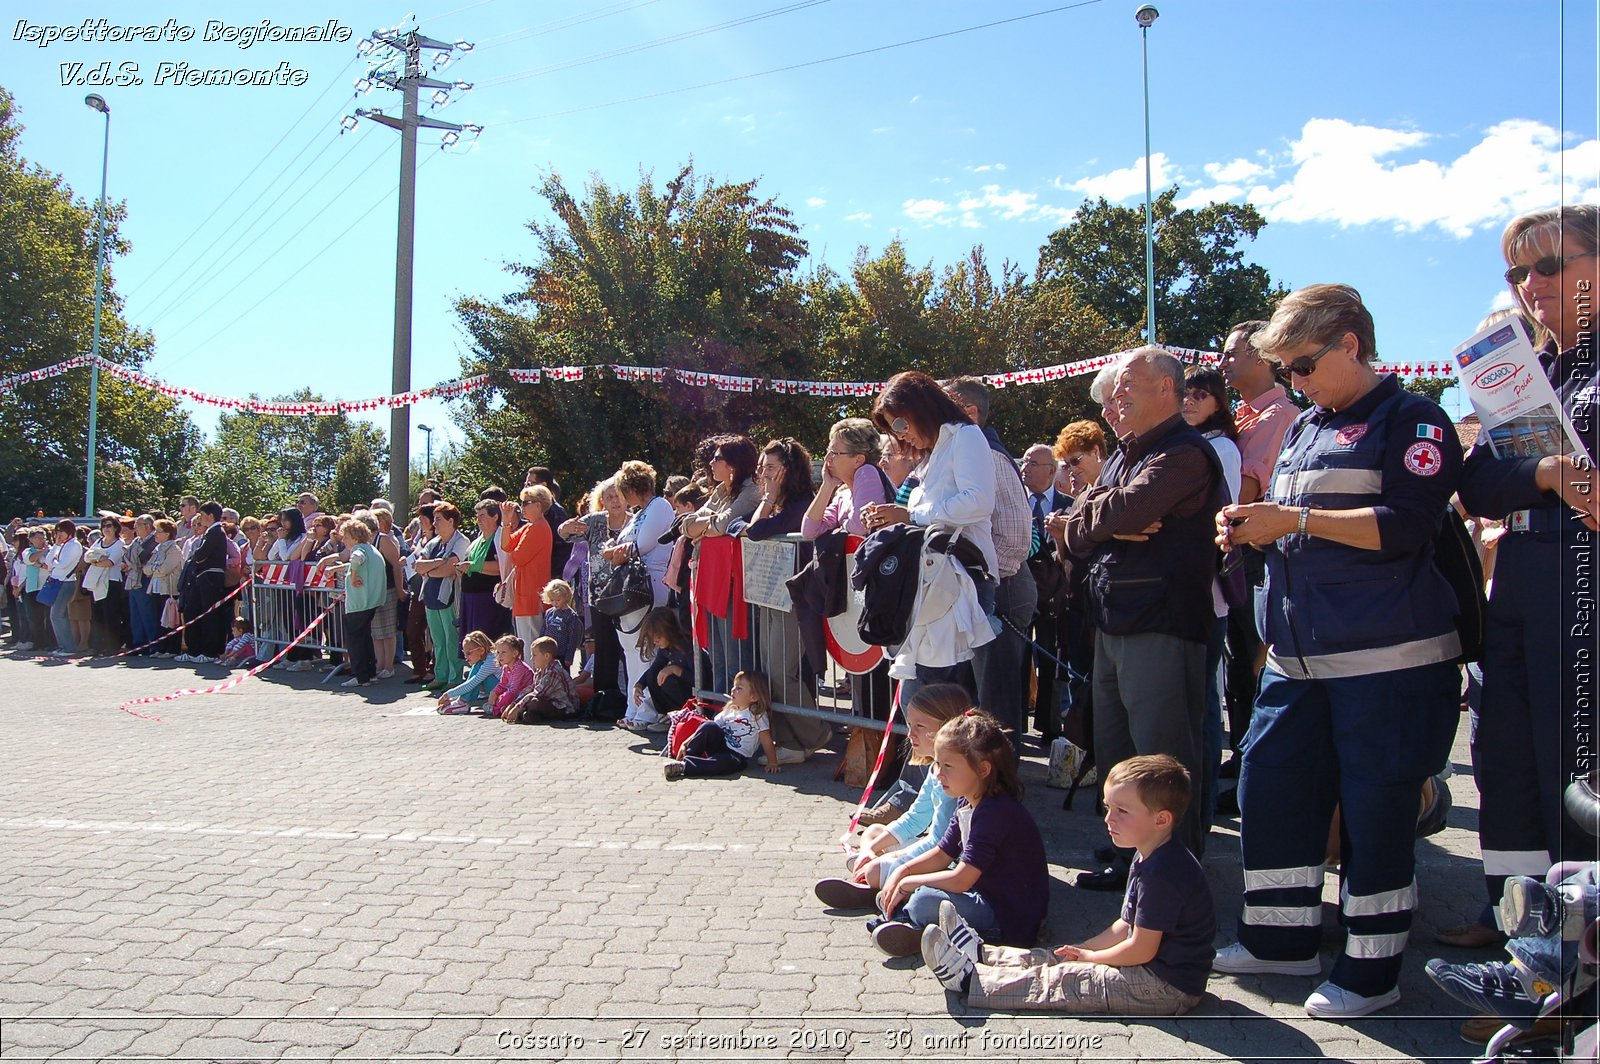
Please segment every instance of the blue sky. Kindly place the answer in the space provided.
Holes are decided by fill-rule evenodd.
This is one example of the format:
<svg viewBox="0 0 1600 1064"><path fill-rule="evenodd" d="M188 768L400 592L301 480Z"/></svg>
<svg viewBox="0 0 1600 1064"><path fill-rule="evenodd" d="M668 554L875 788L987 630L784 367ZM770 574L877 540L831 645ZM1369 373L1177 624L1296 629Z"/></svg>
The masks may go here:
<svg viewBox="0 0 1600 1064"><path fill-rule="evenodd" d="M1111 0L834 62L669 92L1050 9L1052 1L772 0L435 0L414 12L424 35L478 44L436 76L475 83L434 117L487 127L471 149L442 153L425 130L419 152L413 388L456 377L467 344L450 304L463 293L498 298L514 285L504 266L533 254L526 222L546 215L532 188L552 168L578 187L590 173L630 186L643 168L663 180L690 156L702 172L736 180L753 177L794 211L816 260L844 270L860 245L875 252L899 234L914 260L943 266L977 243L1032 270L1040 244L1089 193L1136 205L1144 193L1140 37L1131 0ZM399 137L369 122L340 137L338 120L358 106L397 108L398 94L380 90L354 100L355 41L404 17L405 8L330 0L321 4L101 5L24 0L7 5L0 70L23 115L22 152L90 198L98 193L102 120L81 98L98 90L113 107L109 195L128 203L132 253L113 265L131 319L157 336L151 371L173 383L218 394L273 393L309 384L331 398L359 399L389 392ZM1393 359L1443 358L1504 295L1497 234L1515 212L1598 195L1595 5L1568 0L1355 0L1338 3L1166 0L1150 36L1153 164L1188 197L1250 199L1271 221L1249 253L1286 285L1342 280L1362 289L1377 318L1380 354ZM194 27L191 42L31 42L20 25L69 25L90 18ZM279 26L337 22L354 32L350 43L203 43L208 20L248 26L266 16ZM221 87L154 84L159 65L304 69L304 86ZM143 86L63 86L62 63L137 63ZM411 419L443 429L434 446L459 436L442 404L420 404ZM216 415L192 408L204 428Z"/></svg>

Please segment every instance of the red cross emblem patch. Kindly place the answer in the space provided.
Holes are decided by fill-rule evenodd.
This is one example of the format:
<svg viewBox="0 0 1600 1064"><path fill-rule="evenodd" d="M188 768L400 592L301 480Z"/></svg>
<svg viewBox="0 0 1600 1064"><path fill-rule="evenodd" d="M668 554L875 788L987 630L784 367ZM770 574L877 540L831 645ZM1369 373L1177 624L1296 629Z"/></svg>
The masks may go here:
<svg viewBox="0 0 1600 1064"><path fill-rule="evenodd" d="M1407 469L1414 474L1421 476L1431 476L1436 474L1443 465L1443 457L1440 448L1430 441L1422 441L1414 444L1405 452L1404 463Z"/></svg>

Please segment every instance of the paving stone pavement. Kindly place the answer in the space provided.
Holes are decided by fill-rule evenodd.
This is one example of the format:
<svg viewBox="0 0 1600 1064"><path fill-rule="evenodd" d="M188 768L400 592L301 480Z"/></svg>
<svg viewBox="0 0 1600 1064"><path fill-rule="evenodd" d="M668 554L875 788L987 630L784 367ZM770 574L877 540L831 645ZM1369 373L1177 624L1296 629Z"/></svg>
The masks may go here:
<svg viewBox="0 0 1600 1064"><path fill-rule="evenodd" d="M860 917L826 912L810 894L814 880L841 870L837 841L854 796L831 778L838 758L824 755L776 775L665 783L650 739L595 724L513 727L480 719L437 716L417 689L391 680L365 692L333 691L312 674L269 674L228 692L146 707L161 723L118 712L119 701L196 685L196 669L156 663L73 664L0 656L0 689L11 693L0 727L0 1060L851 1060L1470 1060L1471 1048L1454 1034L1462 1012L1422 974L1434 929L1470 920L1478 908L1476 801L1459 736L1449 829L1418 846L1421 902L1399 1007L1349 1026L1309 1020L1300 1007L1311 981L1284 977L1214 977L1207 1002L1184 1019L1135 1021L985 1013L945 994L919 961L887 960L870 948ZM1065 813L1034 749L1025 768L1029 804L1043 828L1055 878L1047 938L1080 940L1114 919L1119 898L1076 891L1066 881L1102 839L1087 796ZM1241 903L1237 836L1219 826L1206 859L1226 942ZM1330 909L1328 950L1339 942Z"/></svg>

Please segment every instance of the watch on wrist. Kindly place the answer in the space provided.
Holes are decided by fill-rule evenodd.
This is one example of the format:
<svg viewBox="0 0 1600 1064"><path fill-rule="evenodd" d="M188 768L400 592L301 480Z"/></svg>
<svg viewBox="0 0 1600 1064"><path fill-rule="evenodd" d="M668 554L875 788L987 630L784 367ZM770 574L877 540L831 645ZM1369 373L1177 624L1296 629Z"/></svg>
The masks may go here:
<svg viewBox="0 0 1600 1064"><path fill-rule="evenodd" d="M1307 535L1307 527L1310 511L1310 506L1302 506L1299 511L1297 526L1297 531L1299 535Z"/></svg>

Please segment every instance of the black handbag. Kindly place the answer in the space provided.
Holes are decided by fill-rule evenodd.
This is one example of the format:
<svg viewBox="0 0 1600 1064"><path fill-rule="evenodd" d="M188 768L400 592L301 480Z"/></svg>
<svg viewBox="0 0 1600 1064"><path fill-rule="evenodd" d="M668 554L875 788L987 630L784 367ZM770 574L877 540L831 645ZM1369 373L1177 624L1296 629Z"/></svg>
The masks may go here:
<svg viewBox="0 0 1600 1064"><path fill-rule="evenodd" d="M654 590L652 578L642 560L635 558L611 570L602 583L594 587L590 604L592 609L607 616L620 617L652 605L654 601Z"/></svg>

